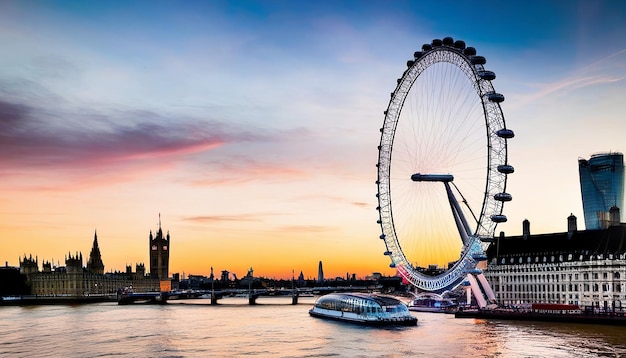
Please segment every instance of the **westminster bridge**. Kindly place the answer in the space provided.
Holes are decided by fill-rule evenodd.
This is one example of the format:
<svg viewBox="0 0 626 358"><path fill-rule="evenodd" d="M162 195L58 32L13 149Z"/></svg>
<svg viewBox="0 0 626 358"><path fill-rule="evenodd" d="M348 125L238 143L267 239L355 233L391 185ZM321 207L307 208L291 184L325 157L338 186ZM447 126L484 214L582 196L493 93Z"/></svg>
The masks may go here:
<svg viewBox="0 0 626 358"><path fill-rule="evenodd" d="M299 296L316 296L323 295L334 292L371 292L380 290L381 286L357 286L335 287L321 287L289 289L238 289L200 290L180 290L161 292L137 292L120 290L117 295L118 304L147 303L165 303L172 300L191 299L210 299L212 305L218 304L218 300L227 297L241 297L248 298L248 303L252 305L256 304L257 299L264 296L271 297L291 297L292 304L297 304Z"/></svg>

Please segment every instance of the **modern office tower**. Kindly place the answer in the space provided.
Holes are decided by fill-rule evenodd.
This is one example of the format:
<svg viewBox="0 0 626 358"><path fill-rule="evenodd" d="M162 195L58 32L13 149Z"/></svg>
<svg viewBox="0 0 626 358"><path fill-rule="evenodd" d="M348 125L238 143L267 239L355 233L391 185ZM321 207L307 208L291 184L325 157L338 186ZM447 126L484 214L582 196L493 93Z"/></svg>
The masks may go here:
<svg viewBox="0 0 626 358"><path fill-rule="evenodd" d="M323 270L322 261L319 261L318 270L318 278L317 282L319 283L323 283L324 281L324 275Z"/></svg>
<svg viewBox="0 0 626 358"><path fill-rule="evenodd" d="M603 229L609 227L610 217L609 212L612 207L616 207L620 209L620 213L623 212L624 188L624 165L622 153L603 153L592 155L589 160L580 158L578 161L581 190L586 230Z"/></svg>

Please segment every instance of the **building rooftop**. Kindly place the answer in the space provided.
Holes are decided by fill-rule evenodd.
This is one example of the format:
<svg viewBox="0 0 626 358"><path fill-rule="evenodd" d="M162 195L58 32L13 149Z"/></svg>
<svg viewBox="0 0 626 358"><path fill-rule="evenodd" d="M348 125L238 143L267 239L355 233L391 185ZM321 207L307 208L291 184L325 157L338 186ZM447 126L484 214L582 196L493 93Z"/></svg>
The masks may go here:
<svg viewBox="0 0 626 358"><path fill-rule="evenodd" d="M604 230L589 230L572 232L571 239L567 232L535 235L506 237L498 239L487 250L488 260L498 257L509 257L518 256L523 257L553 255L557 255L556 261L568 261L567 256L559 260L558 255L565 254L576 254L569 261L588 259L593 255L604 255L626 253L626 226L612 226Z"/></svg>

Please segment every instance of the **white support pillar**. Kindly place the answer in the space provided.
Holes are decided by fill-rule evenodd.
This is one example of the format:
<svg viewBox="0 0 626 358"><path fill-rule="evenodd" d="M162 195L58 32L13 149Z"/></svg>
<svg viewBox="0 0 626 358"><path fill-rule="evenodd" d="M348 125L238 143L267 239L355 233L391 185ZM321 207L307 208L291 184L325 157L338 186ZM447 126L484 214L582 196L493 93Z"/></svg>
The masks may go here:
<svg viewBox="0 0 626 358"><path fill-rule="evenodd" d="M493 303L497 302L496 301L495 295L487 280L483 273L480 273L477 277L479 281L489 300Z"/></svg>
<svg viewBox="0 0 626 358"><path fill-rule="evenodd" d="M484 309L487 305L487 303L483 295L479 285L478 283L472 274L468 274L467 277L468 281L470 282L471 290L475 297L479 307Z"/></svg>

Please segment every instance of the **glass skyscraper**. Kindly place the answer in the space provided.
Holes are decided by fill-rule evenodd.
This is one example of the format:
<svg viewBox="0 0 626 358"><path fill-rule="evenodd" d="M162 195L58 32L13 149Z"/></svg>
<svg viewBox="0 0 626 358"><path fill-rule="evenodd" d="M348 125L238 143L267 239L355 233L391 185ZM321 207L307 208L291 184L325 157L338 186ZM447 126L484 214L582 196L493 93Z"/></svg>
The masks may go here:
<svg viewBox="0 0 626 358"><path fill-rule="evenodd" d="M615 206L620 209L620 222L622 221L622 217L624 197L624 162L622 153L603 153L594 155L588 160L582 158L578 160L579 172L586 230L601 229L607 227L609 220L609 211L611 207Z"/></svg>

